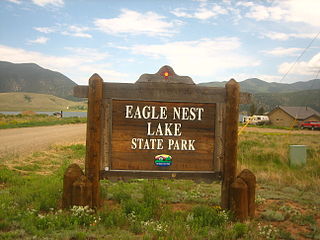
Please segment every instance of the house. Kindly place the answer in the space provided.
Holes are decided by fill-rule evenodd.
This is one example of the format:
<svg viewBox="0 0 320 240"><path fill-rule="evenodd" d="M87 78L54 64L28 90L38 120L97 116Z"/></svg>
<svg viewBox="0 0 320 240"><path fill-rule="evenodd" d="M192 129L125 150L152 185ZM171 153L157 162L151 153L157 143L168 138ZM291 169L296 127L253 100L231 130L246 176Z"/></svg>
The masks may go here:
<svg viewBox="0 0 320 240"><path fill-rule="evenodd" d="M320 113L310 107L305 106L303 107L293 107L283 106L279 106L274 109L268 114L271 125L278 126L291 127L298 126L301 122L306 121L320 121Z"/></svg>

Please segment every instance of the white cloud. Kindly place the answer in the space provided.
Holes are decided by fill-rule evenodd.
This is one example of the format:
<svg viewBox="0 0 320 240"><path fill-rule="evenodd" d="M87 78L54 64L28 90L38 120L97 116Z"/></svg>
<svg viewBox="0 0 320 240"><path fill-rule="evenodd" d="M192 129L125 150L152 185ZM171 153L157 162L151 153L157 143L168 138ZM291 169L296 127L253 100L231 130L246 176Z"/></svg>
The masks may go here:
<svg viewBox="0 0 320 240"><path fill-rule="evenodd" d="M9 2L17 4L21 4L21 1L19 0L6 0Z"/></svg>
<svg viewBox="0 0 320 240"><path fill-rule="evenodd" d="M320 25L319 17L320 1L312 0L283 0L281 1L274 1L271 6L268 6L252 3L246 5L242 3L241 5L249 8L249 12L246 15L246 17L252 18L258 21L265 20L275 21L279 22L281 21L306 23L312 26L319 27Z"/></svg>
<svg viewBox="0 0 320 240"><path fill-rule="evenodd" d="M189 13L187 13L185 8L177 8L172 11L170 12L173 14L178 17L182 17L191 18L193 17L193 14Z"/></svg>
<svg viewBox="0 0 320 240"><path fill-rule="evenodd" d="M195 18L201 20L206 20L212 18L214 18L220 15L227 14L228 12L229 11L225 8L224 8L217 4L214 4L209 6L206 4L198 8L194 11L190 13L188 13L186 9L182 8L177 8L170 12L173 14L178 17L193 18Z"/></svg>
<svg viewBox="0 0 320 240"><path fill-rule="evenodd" d="M259 65L259 61L248 56L246 56L238 52L241 44L237 38L218 38L214 39L202 39L195 41L172 42L161 45L136 45L132 47L133 53L148 56L154 58L163 58L179 72L182 72L186 74L197 76L210 76L216 73L232 68L239 68L247 66L255 66Z"/></svg>
<svg viewBox="0 0 320 240"><path fill-rule="evenodd" d="M285 20L295 22L303 22L318 27L320 26L319 16L320 16L319 12L320 6L320 1L312 0L292 0L288 1L279 1L279 5L283 8L290 10L288 14L285 18Z"/></svg>
<svg viewBox="0 0 320 240"><path fill-rule="evenodd" d="M68 26L67 30L61 32L63 35L67 35L77 37L88 38L92 38L92 35L91 35L87 33L84 32L89 30L89 28L88 27L84 27L73 25L69 25L71 26Z"/></svg>
<svg viewBox="0 0 320 240"><path fill-rule="evenodd" d="M99 54L99 51L95 49L85 49L82 51L79 49L74 48L66 49L71 51L73 53L71 55L61 56L54 56L46 55L38 52L23 50L25 49L9 47L4 45L0 45L0 60L12 62L17 63L34 63L38 64L43 67L51 70L58 71L66 75L76 82L80 84L87 84L90 76L94 73L98 73L102 77L107 80L121 80L127 75L118 71L111 69L111 64L106 63L102 64L97 64L96 61L106 61L105 59L109 54Z"/></svg>
<svg viewBox="0 0 320 240"><path fill-rule="evenodd" d="M92 35L86 32L90 30L90 28L83 26L75 25L57 24L56 26L50 27L34 27L35 30L39 32L47 34L57 32L63 35L66 35L75 37L88 38L92 38Z"/></svg>
<svg viewBox="0 0 320 240"><path fill-rule="evenodd" d="M47 5L52 5L58 7L60 7L64 5L64 0L32 0L33 3L39 6L44 7Z"/></svg>
<svg viewBox="0 0 320 240"><path fill-rule="evenodd" d="M267 33L262 33L262 36L264 36L273 40L279 40L284 41L289 39L290 37L290 35L286 33L276 32L265 32Z"/></svg>
<svg viewBox="0 0 320 240"><path fill-rule="evenodd" d="M271 50L265 51L261 51L264 53L275 56L296 56L300 53L301 53L303 49L301 48L285 48L279 47Z"/></svg>
<svg viewBox="0 0 320 240"><path fill-rule="evenodd" d="M286 14L288 14L287 10L285 10L282 8L278 6L268 7L263 5L253 4L250 6L250 10L245 16L249 18L252 18L258 21L265 20L275 20L277 21L283 19Z"/></svg>
<svg viewBox="0 0 320 240"><path fill-rule="evenodd" d="M34 27L35 30L39 32L47 34L50 33L55 32L58 30L54 27Z"/></svg>
<svg viewBox="0 0 320 240"><path fill-rule="evenodd" d="M165 17L153 12L140 13L138 12L126 9L122 9L121 13L118 17L114 18L104 19L96 19L94 22L95 26L101 31L110 34L118 34L127 33L131 34L136 35L161 36L169 36L173 34L177 25L181 24L181 22L173 21L170 22L165 20Z"/></svg>
<svg viewBox="0 0 320 240"><path fill-rule="evenodd" d="M289 73L287 74L307 75L313 75L317 73L319 71L320 67L320 52L315 55L308 61L303 61L295 63L296 62L286 62L281 64L278 68L278 72L282 74L286 74L289 70Z"/></svg>
<svg viewBox="0 0 320 240"><path fill-rule="evenodd" d="M290 38L301 38L303 39L308 38L312 39L318 34L316 33L292 33L274 32L267 32L265 33L261 33L262 37L266 37L271 39L274 40L286 41L287 40Z"/></svg>
<svg viewBox="0 0 320 240"><path fill-rule="evenodd" d="M50 39L49 38L43 37L39 37L33 40L32 40L27 41L32 44L43 44L48 43L46 42Z"/></svg>
<svg viewBox="0 0 320 240"><path fill-rule="evenodd" d="M109 82L111 82L117 80L124 80L124 78L128 76L128 74L115 71L110 69L110 65L108 64L93 64L91 65L86 65L80 66L80 70L86 72L94 73L98 73L101 76L106 76L108 77L104 79L104 81Z"/></svg>
<svg viewBox="0 0 320 240"><path fill-rule="evenodd" d="M239 6L250 7L254 6L254 3L250 2L248 2L240 1L236 3L236 6Z"/></svg>
<svg viewBox="0 0 320 240"><path fill-rule="evenodd" d="M78 48L70 47L66 47L64 48L73 54L71 55L77 56L78 59L81 58L83 62L93 62L102 60L110 56L107 52L103 52L100 50L93 49L91 48Z"/></svg>

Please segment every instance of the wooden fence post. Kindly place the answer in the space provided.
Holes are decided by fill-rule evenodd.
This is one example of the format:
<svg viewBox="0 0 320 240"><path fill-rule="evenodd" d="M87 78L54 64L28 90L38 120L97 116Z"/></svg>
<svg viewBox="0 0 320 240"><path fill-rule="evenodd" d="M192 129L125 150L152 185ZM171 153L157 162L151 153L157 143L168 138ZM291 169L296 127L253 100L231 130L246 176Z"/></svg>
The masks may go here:
<svg viewBox="0 0 320 240"><path fill-rule="evenodd" d="M231 184L235 181L236 177L237 163L237 154L238 132L239 111L240 95L240 88L238 83L232 78L226 85L226 108L225 131L225 146L224 150L225 154L223 166L223 170L221 192L221 204L222 208L230 210L232 197L231 196Z"/></svg>
<svg viewBox="0 0 320 240"><path fill-rule="evenodd" d="M76 164L72 164L70 165L69 165L64 174L63 185L62 205L62 208L68 208L72 206L73 196L72 194L73 190L73 184L79 177L83 175L83 173L80 167Z"/></svg>
<svg viewBox="0 0 320 240"><path fill-rule="evenodd" d="M255 208L256 210L255 204L255 200L256 182L256 178L254 174L249 170L248 169L244 169L238 176L238 178L240 178L244 180L248 187L248 214L250 218L254 218L255 214Z"/></svg>
<svg viewBox="0 0 320 240"><path fill-rule="evenodd" d="M102 100L103 96L103 80L98 74L94 74L89 80L88 101L87 126L86 149L85 174L88 178L92 184L92 205L95 209L100 206L100 182L99 184L100 176L101 147L101 136L102 132L101 125Z"/></svg>
<svg viewBox="0 0 320 240"><path fill-rule="evenodd" d="M91 209L92 205L92 184L89 180L85 175L81 175L73 184L72 193L73 198L72 199L72 205L81 206L89 206Z"/></svg>
<svg viewBox="0 0 320 240"><path fill-rule="evenodd" d="M231 185L231 208L233 211L235 215L236 219L242 222L248 219L248 187L244 180L240 178L236 178L236 179Z"/></svg>

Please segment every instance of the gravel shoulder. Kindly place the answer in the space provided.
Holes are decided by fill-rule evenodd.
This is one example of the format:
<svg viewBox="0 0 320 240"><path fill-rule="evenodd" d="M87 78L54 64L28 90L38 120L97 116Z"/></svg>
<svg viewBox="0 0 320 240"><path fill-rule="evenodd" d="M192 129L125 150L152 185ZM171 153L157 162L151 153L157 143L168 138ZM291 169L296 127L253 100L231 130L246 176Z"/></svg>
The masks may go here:
<svg viewBox="0 0 320 240"><path fill-rule="evenodd" d="M43 150L54 144L66 144L74 142L85 142L86 124L71 124L67 125L62 125L39 127L22 128L6 129L0 129L0 157L10 154L14 154L29 153L36 151Z"/></svg>

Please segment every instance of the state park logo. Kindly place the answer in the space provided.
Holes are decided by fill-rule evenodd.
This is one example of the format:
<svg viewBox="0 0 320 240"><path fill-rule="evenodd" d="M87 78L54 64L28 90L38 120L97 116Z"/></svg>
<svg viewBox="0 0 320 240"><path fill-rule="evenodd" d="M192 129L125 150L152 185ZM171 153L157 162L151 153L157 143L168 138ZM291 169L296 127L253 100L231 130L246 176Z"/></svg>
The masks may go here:
<svg viewBox="0 0 320 240"><path fill-rule="evenodd" d="M169 155L165 154L162 154L155 156L155 160L154 162L156 166L166 167L167 166L171 166L172 164L172 157Z"/></svg>

